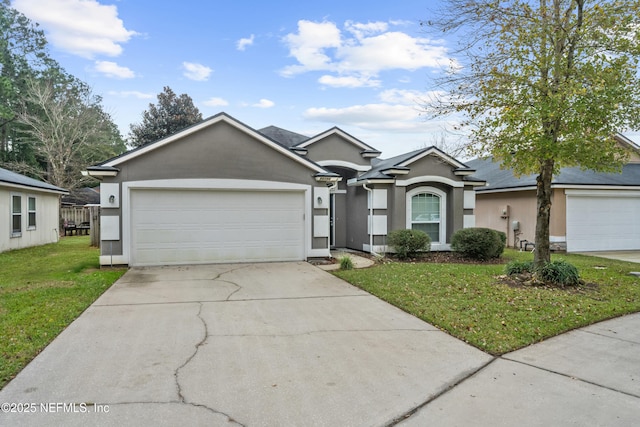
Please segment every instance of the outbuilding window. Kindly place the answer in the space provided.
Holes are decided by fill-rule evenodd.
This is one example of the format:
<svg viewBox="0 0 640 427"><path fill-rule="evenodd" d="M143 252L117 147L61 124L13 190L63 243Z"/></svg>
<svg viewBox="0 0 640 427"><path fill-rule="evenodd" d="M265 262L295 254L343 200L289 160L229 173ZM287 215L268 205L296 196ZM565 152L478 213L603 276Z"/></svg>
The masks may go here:
<svg viewBox="0 0 640 427"><path fill-rule="evenodd" d="M32 196L28 196L28 220L27 229L30 230L35 230L36 228L36 197Z"/></svg>
<svg viewBox="0 0 640 427"><path fill-rule="evenodd" d="M13 194L11 197L11 237L20 237L22 232L22 196Z"/></svg>
<svg viewBox="0 0 640 427"><path fill-rule="evenodd" d="M407 228L424 231L430 238L432 243L445 243L445 232L446 228L445 221L446 194L438 189L430 187L421 187L407 192Z"/></svg>

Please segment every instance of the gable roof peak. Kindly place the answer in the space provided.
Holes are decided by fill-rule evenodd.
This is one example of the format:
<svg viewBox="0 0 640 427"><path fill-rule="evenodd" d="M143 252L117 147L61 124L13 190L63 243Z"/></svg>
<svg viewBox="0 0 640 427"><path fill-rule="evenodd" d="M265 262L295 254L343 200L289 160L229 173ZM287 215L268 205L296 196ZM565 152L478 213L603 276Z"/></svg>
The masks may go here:
<svg viewBox="0 0 640 427"><path fill-rule="evenodd" d="M347 141L360 149L362 154L366 157L377 157L382 153L373 147L365 143L347 132L336 126L333 127L314 136L296 145L296 147L305 148L331 135L338 135Z"/></svg>

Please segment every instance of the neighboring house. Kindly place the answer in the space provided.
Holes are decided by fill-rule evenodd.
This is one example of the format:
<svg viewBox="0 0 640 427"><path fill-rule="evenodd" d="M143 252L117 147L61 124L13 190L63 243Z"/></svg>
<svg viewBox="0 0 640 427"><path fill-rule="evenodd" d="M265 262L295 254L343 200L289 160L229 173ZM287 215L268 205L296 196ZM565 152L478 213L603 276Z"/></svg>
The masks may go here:
<svg viewBox="0 0 640 427"><path fill-rule="evenodd" d="M41 245L58 241L60 230L59 210L61 195L68 194L66 190L5 169L0 168L0 225L0 252L33 246Z"/></svg>
<svg viewBox="0 0 640 427"><path fill-rule="evenodd" d="M63 207L82 207L88 205L99 204L100 200L99 187L95 188L89 187L84 187L68 191L69 194L62 196L61 203Z"/></svg>
<svg viewBox="0 0 640 427"><path fill-rule="evenodd" d="M550 216L550 241L552 249L572 252L614 250L640 250L640 150L636 144L622 135L616 135L618 142L630 150L630 162L623 166L621 173L599 173L578 168L564 168L552 181L552 204ZM500 168L500 164L488 159L476 159L466 163L477 171L474 176L487 182L486 186L476 188L476 226L491 228L508 233L508 246L521 247L519 241L526 240L533 243L535 237L536 215L536 176L532 175L515 178L512 170Z"/></svg>
<svg viewBox="0 0 640 427"><path fill-rule="evenodd" d="M222 113L168 137L88 168L86 173L101 179L101 264L154 265L235 262L284 261L330 256L331 247L345 247L367 251L385 251L388 230L418 227L431 235L434 249L448 249L451 236L457 229L474 225L475 186L485 183L469 177L474 171L434 147L379 161L379 151L336 127L311 138L272 126L258 131Z"/></svg>

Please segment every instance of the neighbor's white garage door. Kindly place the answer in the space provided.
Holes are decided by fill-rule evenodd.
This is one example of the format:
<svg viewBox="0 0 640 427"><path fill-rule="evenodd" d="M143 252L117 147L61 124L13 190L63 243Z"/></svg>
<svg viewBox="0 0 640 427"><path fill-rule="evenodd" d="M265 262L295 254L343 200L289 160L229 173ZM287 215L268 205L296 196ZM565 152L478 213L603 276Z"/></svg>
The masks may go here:
<svg viewBox="0 0 640 427"><path fill-rule="evenodd" d="M567 192L566 220L567 228L567 248L568 252L622 250L640 250L640 193L634 192L611 194L613 191L607 193L596 193L592 195Z"/></svg>
<svg viewBox="0 0 640 427"><path fill-rule="evenodd" d="M289 191L243 191L177 190L170 189L152 190L131 190L131 265L158 265L204 263L279 261L304 260L304 193Z"/></svg>

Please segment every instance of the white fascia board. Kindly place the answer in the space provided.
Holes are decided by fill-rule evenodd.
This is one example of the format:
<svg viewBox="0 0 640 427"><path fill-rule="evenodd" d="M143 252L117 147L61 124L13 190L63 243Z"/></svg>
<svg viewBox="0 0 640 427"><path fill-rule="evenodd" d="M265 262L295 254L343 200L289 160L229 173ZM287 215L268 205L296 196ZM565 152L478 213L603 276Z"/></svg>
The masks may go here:
<svg viewBox="0 0 640 427"><path fill-rule="evenodd" d="M343 167L347 168L361 172L365 172L371 169L371 165L359 165L351 162L339 160L323 160L315 163L321 166L325 167L326 166L330 166Z"/></svg>
<svg viewBox="0 0 640 427"><path fill-rule="evenodd" d="M389 168L387 169L381 169L380 171L385 174L390 175L405 175L409 174L410 170L405 169Z"/></svg>
<svg viewBox="0 0 640 427"><path fill-rule="evenodd" d="M627 188L623 189L617 188L593 189L580 189L566 190L564 195L571 196L594 197L625 197L636 198L640 197L640 189L636 187L632 189Z"/></svg>
<svg viewBox="0 0 640 427"><path fill-rule="evenodd" d="M364 184L370 185L375 184L392 184L398 182L394 179L372 179L362 180L358 181L356 177L351 179L347 181L347 186L360 186Z"/></svg>
<svg viewBox="0 0 640 427"><path fill-rule="evenodd" d="M219 115L211 118L168 137L151 144L143 148L131 152L102 165L113 167L130 160L192 134L222 121L233 126L243 132L250 135L261 142L293 160L318 173L327 172L324 168L292 152L287 148L278 144L256 131L224 114Z"/></svg>
<svg viewBox="0 0 640 427"><path fill-rule="evenodd" d="M404 187L420 183L436 182L448 185L452 187L458 188L462 188L466 185L464 181L456 181L446 177L438 176L421 176L403 180L396 180L396 185L400 187Z"/></svg>
<svg viewBox="0 0 640 427"><path fill-rule="evenodd" d="M65 190L63 191L51 189L47 189L38 187L12 183L6 182L0 182L0 187L7 187L7 188L23 190L33 192L40 192L56 194L61 195L65 195L70 193Z"/></svg>
<svg viewBox="0 0 640 427"><path fill-rule="evenodd" d="M483 194L502 193L518 191L527 191L536 190L536 186L529 186L525 187L508 188L500 189L492 189L490 190L476 189L477 194Z"/></svg>
<svg viewBox="0 0 640 427"><path fill-rule="evenodd" d="M365 144L338 128L333 128L313 137L302 143L295 146L304 148L332 134L336 134L342 137L351 143L364 151L367 150L372 150L373 148Z"/></svg>
<svg viewBox="0 0 640 427"><path fill-rule="evenodd" d="M596 185L561 185L559 186L552 186L552 188L562 188L566 189L565 193L568 194L574 193L577 194L581 192L579 190L587 191L591 193L598 191L605 195L605 194L611 196L611 191L623 191L624 193L635 192L640 191L640 186L618 186ZM621 193L617 193L614 195L618 195Z"/></svg>

